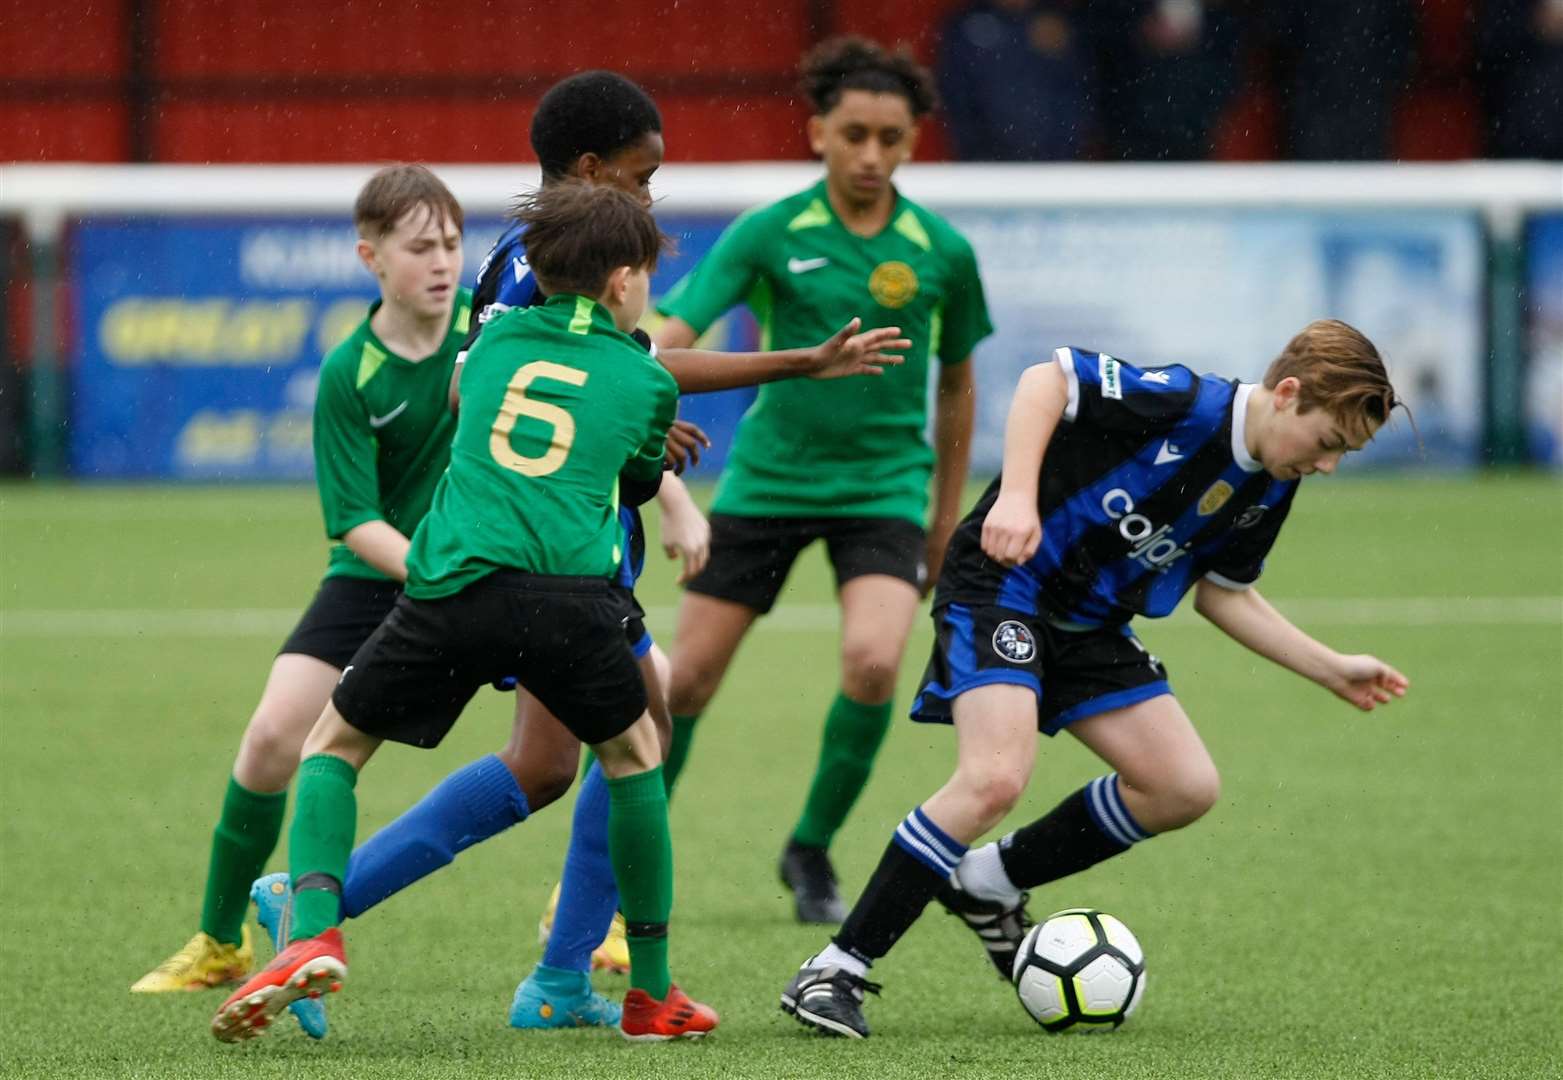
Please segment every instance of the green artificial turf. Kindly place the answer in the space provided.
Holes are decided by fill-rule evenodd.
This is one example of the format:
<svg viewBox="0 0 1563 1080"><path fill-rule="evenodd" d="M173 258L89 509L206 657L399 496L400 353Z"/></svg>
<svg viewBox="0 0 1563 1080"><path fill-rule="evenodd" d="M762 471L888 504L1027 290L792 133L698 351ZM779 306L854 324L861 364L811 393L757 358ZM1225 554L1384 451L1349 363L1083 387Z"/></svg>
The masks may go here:
<svg viewBox="0 0 1563 1080"><path fill-rule="evenodd" d="M539 956L535 921L560 870L569 820L568 798L347 927L353 979L331 1002L332 1037L314 1045L287 1022L254 1045L221 1046L206 1031L218 993L133 998L127 986L195 931L211 828L235 748L277 646L312 593L325 560L313 492L294 489L0 487L0 1076L393 1077L667 1076L1196 1078L1557 1077L1563 1029L1563 487L1555 477L1309 481L1261 586L1277 605L1341 650L1376 652L1411 676L1412 695L1386 711L1364 716L1233 644L1186 612L1140 627L1223 770L1223 799L1205 820L1033 896L1033 914L1088 904L1120 915L1146 946L1149 981L1141 1012L1113 1035L1047 1037L1029 1021L966 929L931 910L874 973L886 990L866 1008L875 1035L861 1044L814 1037L777 1011L777 992L826 935L794 924L773 867L799 809L838 664L828 571L816 551L801 562L775 615L750 637L701 727L672 812L679 880L671 951L677 979L723 1013L722 1029L704 1044L640 1047L598 1030L519 1035L504 1023L512 989ZM837 866L848 894L860 888L898 820L944 780L952 760L949 730L896 722L868 791L836 843ZM386 748L359 783L362 835L391 819L451 769L503 744L510 699L486 690L438 751ZM1015 824L1031 819L1104 768L1066 736L1046 741ZM671 645L672 573L662 565L652 525L652 559L642 591L654 633ZM898 716L926 660L929 621L921 617L902 674Z"/></svg>

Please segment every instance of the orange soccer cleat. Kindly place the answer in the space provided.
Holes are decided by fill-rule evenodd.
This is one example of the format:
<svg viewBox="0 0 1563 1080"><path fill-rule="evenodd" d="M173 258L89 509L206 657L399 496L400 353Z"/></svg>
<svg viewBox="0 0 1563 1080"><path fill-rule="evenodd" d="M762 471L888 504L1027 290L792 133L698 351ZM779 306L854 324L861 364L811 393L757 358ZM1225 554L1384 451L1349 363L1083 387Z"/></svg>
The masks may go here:
<svg viewBox="0 0 1563 1080"><path fill-rule="evenodd" d="M259 1036L288 1005L302 997L318 998L325 993L339 991L348 974L342 935L338 928L332 928L317 936L292 943L226 1000L211 1022L212 1033L221 1041L234 1042Z"/></svg>
<svg viewBox="0 0 1563 1080"><path fill-rule="evenodd" d="M624 999L620 1030L625 1038L637 1041L665 1041L678 1038L700 1038L716 1028L720 1018L712 1007L694 1001L674 984L663 1001L651 998L645 991L637 988L629 990Z"/></svg>

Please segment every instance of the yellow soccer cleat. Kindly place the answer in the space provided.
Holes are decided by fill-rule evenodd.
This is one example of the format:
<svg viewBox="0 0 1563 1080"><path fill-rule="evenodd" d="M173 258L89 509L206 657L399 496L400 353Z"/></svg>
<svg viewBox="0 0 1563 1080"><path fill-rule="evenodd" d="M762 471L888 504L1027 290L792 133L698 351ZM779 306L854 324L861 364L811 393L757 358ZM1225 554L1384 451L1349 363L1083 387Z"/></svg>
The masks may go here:
<svg viewBox="0 0 1563 1080"><path fill-rule="evenodd" d="M241 943L237 946L218 942L203 932L198 932L176 953L131 986L131 993L157 993L208 989L236 981L248 975L253 963L253 950L249 926L245 925L241 931Z"/></svg>
<svg viewBox="0 0 1563 1080"><path fill-rule="evenodd" d="M603 941L592 953L592 970L597 971L605 971L622 974L628 974L630 970L630 958L626 935L626 923L623 914L616 912L609 930Z"/></svg>
<svg viewBox="0 0 1563 1080"><path fill-rule="evenodd" d="M629 973L630 964L625 921L621 913L616 913L607 934L602 942L592 953L591 966L592 971L605 971L622 974ZM555 885L547 905L539 921L539 943L546 946L550 938L560 897L560 885Z"/></svg>

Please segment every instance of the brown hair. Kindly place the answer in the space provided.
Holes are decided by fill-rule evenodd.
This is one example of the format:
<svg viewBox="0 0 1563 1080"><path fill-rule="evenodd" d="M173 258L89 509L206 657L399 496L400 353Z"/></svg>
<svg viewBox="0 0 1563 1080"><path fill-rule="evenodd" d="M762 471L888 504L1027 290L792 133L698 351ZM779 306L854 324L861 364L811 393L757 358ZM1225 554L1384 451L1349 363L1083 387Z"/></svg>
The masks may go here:
<svg viewBox="0 0 1563 1080"><path fill-rule="evenodd" d="M1321 406L1360 436L1367 436L1387 420L1392 410L1400 405L1377 347L1361 332L1340 320L1326 319L1310 323L1289 341L1265 373L1262 384L1271 391L1287 376L1299 380L1298 413L1304 413Z"/></svg>
<svg viewBox="0 0 1563 1080"><path fill-rule="evenodd" d="M922 117L937 105L937 95L930 72L918 63L904 46L891 51L864 36L844 35L823 41L805 54L800 64L801 87L819 116L834 110L844 91L854 89L877 93L897 93L906 99L914 118Z"/></svg>
<svg viewBox="0 0 1563 1080"><path fill-rule="evenodd" d="M442 222L451 221L459 233L464 227L464 215L460 204L441 180L425 166L413 164L398 164L381 168L368 180L358 194L354 208L354 222L361 237L371 241L382 239L407 213L420 206L425 207Z"/></svg>
<svg viewBox="0 0 1563 1080"><path fill-rule="evenodd" d="M670 244L657 226L649 210L630 194L609 185L569 180L548 185L520 198L513 211L514 218L525 226L526 257L544 294L571 293L595 298L602 293L613 270L622 266L655 270L659 254Z"/></svg>

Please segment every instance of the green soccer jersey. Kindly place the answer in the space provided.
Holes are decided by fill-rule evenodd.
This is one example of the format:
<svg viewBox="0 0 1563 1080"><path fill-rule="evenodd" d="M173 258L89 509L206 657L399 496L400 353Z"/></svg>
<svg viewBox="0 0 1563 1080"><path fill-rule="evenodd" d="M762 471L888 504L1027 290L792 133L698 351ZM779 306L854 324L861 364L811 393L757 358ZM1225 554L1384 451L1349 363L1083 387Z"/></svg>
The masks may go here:
<svg viewBox="0 0 1563 1080"><path fill-rule="evenodd" d="M370 322L381 301L374 301L364 322L323 360L314 412L313 440L317 482L328 536L337 541L356 526L381 519L409 537L429 509L435 488L447 464L456 421L448 409L448 388L456 357L467 336L471 314L471 291L461 288L455 300L450 328L439 351L415 363L395 354L373 333ZM365 563L342 542L332 547L326 575L388 580L384 574Z"/></svg>
<svg viewBox="0 0 1563 1080"><path fill-rule="evenodd" d="M934 355L944 364L961 363L992 329L971 245L943 219L898 194L887 228L867 239L849 232L830 207L824 180L809 190L740 216L697 267L661 300L658 309L702 332L732 305L745 300L760 322L764 349L806 348L824 340L855 316L863 317L863 329L898 325L913 344L901 366L887 368L882 377L835 380L790 380L766 384L741 422L714 500L713 512L741 515L900 517L922 524L934 454L926 439L929 362Z"/></svg>
<svg viewBox="0 0 1563 1080"><path fill-rule="evenodd" d="M451 595L498 568L547 575L613 576L623 554L617 513L619 473L649 481L661 475L665 436L676 414L678 391L673 377L633 338L617 330L607 309L584 297L558 294L542 306L512 309L489 323L469 353L460 378L461 408L448 469L435 494L433 507L416 534L409 555L408 596L426 599Z"/></svg>

